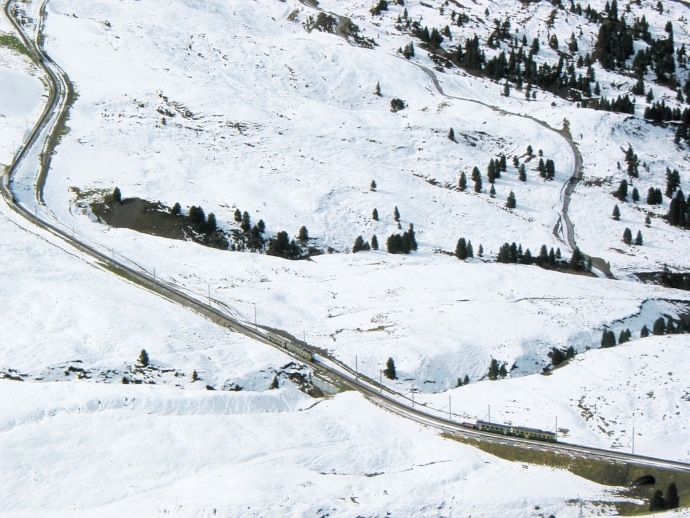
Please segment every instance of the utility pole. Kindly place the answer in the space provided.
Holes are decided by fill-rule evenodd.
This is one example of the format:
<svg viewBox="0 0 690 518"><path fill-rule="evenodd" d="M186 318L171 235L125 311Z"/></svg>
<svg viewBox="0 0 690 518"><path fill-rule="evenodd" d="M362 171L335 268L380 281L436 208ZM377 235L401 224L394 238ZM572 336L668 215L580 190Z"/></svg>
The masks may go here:
<svg viewBox="0 0 690 518"><path fill-rule="evenodd" d="M258 330L257 319L257 309L255 304L254 308L255 324L255 328L257 328Z"/></svg>
<svg viewBox="0 0 690 518"><path fill-rule="evenodd" d="M306 345L306 330L303 330L303 341Z"/></svg>
<svg viewBox="0 0 690 518"><path fill-rule="evenodd" d="M557 439L558 429L558 418L556 415L555 422L555 433Z"/></svg>
<svg viewBox="0 0 690 518"><path fill-rule="evenodd" d="M380 391L382 394L382 372L384 371L380 370Z"/></svg>
<svg viewBox="0 0 690 518"><path fill-rule="evenodd" d="M414 400L415 393L413 388L411 395L412 395L412 405L413 409L415 405L415 398Z"/></svg>
<svg viewBox="0 0 690 518"><path fill-rule="evenodd" d="M452 412L451 401L451 397L449 394L449 420L452 420Z"/></svg>
<svg viewBox="0 0 690 518"><path fill-rule="evenodd" d="M358 374L358 358L356 354L355 361L355 369L356 377Z"/></svg>
<svg viewBox="0 0 690 518"><path fill-rule="evenodd" d="M491 422L490 405L489 404L488 407L488 422Z"/></svg>
<svg viewBox="0 0 690 518"><path fill-rule="evenodd" d="M153 271L154 288L154 290L157 286L156 275L156 271L154 266Z"/></svg>
<svg viewBox="0 0 690 518"><path fill-rule="evenodd" d="M207 283L208 291L208 301L209 307L211 304L211 298L210 283Z"/></svg>
<svg viewBox="0 0 690 518"><path fill-rule="evenodd" d="M635 429L633 426L632 431L632 454L635 454Z"/></svg>

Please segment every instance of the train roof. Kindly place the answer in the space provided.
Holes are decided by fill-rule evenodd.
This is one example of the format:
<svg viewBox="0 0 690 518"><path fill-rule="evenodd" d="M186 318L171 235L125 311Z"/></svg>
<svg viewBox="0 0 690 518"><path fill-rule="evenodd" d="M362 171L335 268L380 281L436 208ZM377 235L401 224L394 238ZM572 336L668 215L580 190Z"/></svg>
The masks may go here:
<svg viewBox="0 0 690 518"><path fill-rule="evenodd" d="M505 428L510 428L510 426L508 425L496 423L492 423L492 422L478 420L476 423L478 425L485 425L498 427Z"/></svg>

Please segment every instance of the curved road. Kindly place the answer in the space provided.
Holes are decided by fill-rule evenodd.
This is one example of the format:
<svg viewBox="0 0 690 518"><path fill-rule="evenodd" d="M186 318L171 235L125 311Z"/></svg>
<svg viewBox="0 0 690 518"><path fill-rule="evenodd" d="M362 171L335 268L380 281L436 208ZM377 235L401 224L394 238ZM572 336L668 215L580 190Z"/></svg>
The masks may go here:
<svg viewBox="0 0 690 518"><path fill-rule="evenodd" d="M52 83L48 106L26 142L7 171L2 184L2 198L9 208L24 217L28 222L61 239L95 260L97 266L124 276L130 281L174 302L189 308L218 324L274 347L267 339L268 331L233 317L222 310L183 292L179 287L167 282L162 283L141 269L132 267L114 259L45 220L39 218L15 201L11 188L11 177L34 146L38 146L40 134L50 126L52 134L58 126L54 122L65 116L68 90L66 76L35 42L29 39L11 14L11 4L16 0L8 0L5 12L30 49L38 56L39 65L46 73ZM416 404L407 397L355 372L349 367L333 358L315 354L310 366L336 380L342 385L356 390L373 402L404 417L446 432L494 443L511 443L517 447L532 448L536 446L558 452L579 454L612 462L619 462L675 470L690 471L690 463L641 456L565 443L546 443L511 437L500 436L464 427L456 421L441 416L447 413ZM301 358L279 347L282 352L302 362ZM50 162L49 158L41 166L46 172ZM295 341L304 347L309 348L308 344ZM47 143L53 135L48 135ZM46 0L41 7L43 12Z"/></svg>

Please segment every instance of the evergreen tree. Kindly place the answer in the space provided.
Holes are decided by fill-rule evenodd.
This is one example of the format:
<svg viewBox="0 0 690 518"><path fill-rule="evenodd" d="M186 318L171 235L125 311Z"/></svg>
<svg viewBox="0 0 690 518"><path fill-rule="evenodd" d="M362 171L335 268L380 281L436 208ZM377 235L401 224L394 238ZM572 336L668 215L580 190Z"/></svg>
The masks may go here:
<svg viewBox="0 0 690 518"><path fill-rule="evenodd" d="M468 375L465 375L463 382L464 385L466 385L470 383L470 379L469 379Z"/></svg>
<svg viewBox="0 0 690 518"><path fill-rule="evenodd" d="M612 217L615 221L619 221L620 219L620 211L617 205L615 205L612 213Z"/></svg>
<svg viewBox="0 0 690 518"><path fill-rule="evenodd" d="M466 175L463 171L460 176L459 183L459 189L462 193L466 190L467 186L467 179Z"/></svg>
<svg viewBox="0 0 690 518"><path fill-rule="evenodd" d="M361 252L360 251L364 250L364 241L362 236L361 235L356 238L352 250L353 253Z"/></svg>
<svg viewBox="0 0 690 518"><path fill-rule="evenodd" d="M400 214L397 206L395 206L394 211L394 220L397 222L401 221L400 220Z"/></svg>
<svg viewBox="0 0 690 518"><path fill-rule="evenodd" d="M206 228L205 230L207 234L211 234L217 230L217 224L215 215L213 213L209 213L206 223Z"/></svg>
<svg viewBox="0 0 690 518"><path fill-rule="evenodd" d="M279 381L277 375L275 375L269 387L269 390L274 390L279 388Z"/></svg>
<svg viewBox="0 0 690 518"><path fill-rule="evenodd" d="M540 158L538 165L538 170L539 174L542 178L546 178L546 167L543 158Z"/></svg>
<svg viewBox="0 0 690 518"><path fill-rule="evenodd" d="M381 84L377 81L375 89L375 95L380 96L378 97L382 96L380 85Z"/></svg>
<svg viewBox="0 0 690 518"><path fill-rule="evenodd" d="M496 359L492 358L488 371L487 377L491 380L497 380L500 374L500 367L499 363Z"/></svg>
<svg viewBox="0 0 690 518"><path fill-rule="evenodd" d="M533 154L533 149L531 145L528 145L527 150L527 155L531 157Z"/></svg>
<svg viewBox="0 0 690 518"><path fill-rule="evenodd" d="M397 379L396 370L394 361L390 356L387 361L386 368L383 373L388 379L393 380Z"/></svg>
<svg viewBox="0 0 690 518"><path fill-rule="evenodd" d="M644 325L641 330L640 335L641 338L644 338L649 336L649 331L646 325Z"/></svg>
<svg viewBox="0 0 690 518"><path fill-rule="evenodd" d="M171 215L176 216L180 215L181 213L181 207L179 203L180 202L176 202L172 208L171 211Z"/></svg>
<svg viewBox="0 0 690 518"><path fill-rule="evenodd" d="M627 199L628 189L628 185L627 180L623 179L620 184L616 195L620 201L626 201Z"/></svg>
<svg viewBox="0 0 690 518"><path fill-rule="evenodd" d="M663 318L659 317L654 323L652 331L653 335L664 335L666 331L666 324Z"/></svg>
<svg viewBox="0 0 690 518"><path fill-rule="evenodd" d="M545 165L545 177L547 180L551 180L554 178L555 174L555 164L553 160L551 159L547 159Z"/></svg>
<svg viewBox="0 0 690 518"><path fill-rule="evenodd" d="M378 221L379 219L378 211L375 207L372 212L372 218L374 221Z"/></svg>
<svg viewBox="0 0 690 518"><path fill-rule="evenodd" d="M525 182L527 178L526 174L526 170L524 164L520 164L518 171L518 177L520 181Z"/></svg>
<svg viewBox="0 0 690 518"><path fill-rule="evenodd" d="M138 358L138 360L139 364L143 367L145 367L149 366L149 356L146 350L142 349Z"/></svg>
<svg viewBox="0 0 690 518"><path fill-rule="evenodd" d="M576 270L580 270L584 269L585 264L585 260L584 256L578 247L576 246L571 257L570 264L571 269Z"/></svg>
<svg viewBox="0 0 690 518"><path fill-rule="evenodd" d="M474 257L473 248L471 241L468 240L466 248L466 252L467 258L472 258Z"/></svg>
<svg viewBox="0 0 690 518"><path fill-rule="evenodd" d="M244 232L248 232L251 228L251 221L249 213L246 210L242 215L242 220L240 226L240 227Z"/></svg>
<svg viewBox="0 0 690 518"><path fill-rule="evenodd" d="M666 499L666 503L665 508L668 509L674 509L679 507L680 500L676 484L673 481L668 487Z"/></svg>
<svg viewBox="0 0 690 518"><path fill-rule="evenodd" d="M645 218L645 225L648 227L652 226L651 225L651 219L649 215L648 214Z"/></svg>
<svg viewBox="0 0 690 518"><path fill-rule="evenodd" d="M615 334L611 331L605 329L602 334L601 347L604 348L612 347L616 345L616 339Z"/></svg>
<svg viewBox="0 0 690 518"><path fill-rule="evenodd" d="M650 502L649 510L652 511L664 510L666 503L661 490L656 490Z"/></svg>
<svg viewBox="0 0 690 518"><path fill-rule="evenodd" d="M374 250L378 250L379 248L378 240L376 235L373 235L371 239L371 249Z"/></svg>
<svg viewBox="0 0 690 518"><path fill-rule="evenodd" d="M493 183L491 184L490 193L490 197L493 198L495 197L496 193L495 187Z"/></svg>
<svg viewBox="0 0 690 518"><path fill-rule="evenodd" d="M377 187L375 180L372 180L370 184L370 190L372 191L376 191Z"/></svg>
<svg viewBox="0 0 690 518"><path fill-rule="evenodd" d="M191 379L192 382L195 382L200 380L200 378L196 370L193 370L192 376Z"/></svg>
<svg viewBox="0 0 690 518"><path fill-rule="evenodd" d="M242 214L240 210L238 209L236 209L234 213L234 218L235 222L240 223L242 220Z"/></svg>
<svg viewBox="0 0 690 518"><path fill-rule="evenodd" d="M537 262L539 265L543 265L547 263L549 259L548 252L546 245L542 245L540 251L540 252L537 258Z"/></svg>
<svg viewBox="0 0 690 518"><path fill-rule="evenodd" d="M506 203L506 207L510 209L512 209L516 208L516 199L514 194L512 190L508 196Z"/></svg>
<svg viewBox="0 0 690 518"><path fill-rule="evenodd" d="M638 202L640 198L639 192L637 188L635 187L632 192L632 199L634 202Z"/></svg>
<svg viewBox="0 0 690 518"><path fill-rule="evenodd" d="M631 333L629 329L625 329L627 330L622 330L619 335L618 343L621 344L625 343L630 341L631 337Z"/></svg>
<svg viewBox="0 0 690 518"><path fill-rule="evenodd" d="M474 181L474 189L475 193L481 193L482 191L482 183L481 176L477 176L475 180Z"/></svg>
<svg viewBox="0 0 690 518"><path fill-rule="evenodd" d="M499 171L505 172L507 171L507 160L505 154L501 154L500 158L499 159ZM500 177L500 172L499 172L498 177Z"/></svg>
<svg viewBox="0 0 690 518"><path fill-rule="evenodd" d="M640 246L644 245L643 244L643 237L641 231L638 230L638 232L635 241L635 245Z"/></svg>
<svg viewBox="0 0 690 518"><path fill-rule="evenodd" d="M455 251L455 256L459 259L464 261L467 257L466 242L465 238L460 238L457 243Z"/></svg>
<svg viewBox="0 0 690 518"><path fill-rule="evenodd" d="M480 243L478 250L478 257L483 257L483 247Z"/></svg>
<svg viewBox="0 0 690 518"><path fill-rule="evenodd" d="M626 227L623 234L623 238L622 239L625 244L630 245L632 242L632 233L630 229Z"/></svg>
<svg viewBox="0 0 690 518"><path fill-rule="evenodd" d="M455 138L454 129L451 127L448 134L448 138L452 141L455 142Z"/></svg>
<svg viewBox="0 0 690 518"><path fill-rule="evenodd" d="M115 187L113 191L112 196L113 201L117 203L121 203L122 201L121 191L120 191L119 187Z"/></svg>
<svg viewBox="0 0 690 518"><path fill-rule="evenodd" d="M263 220L261 219L260 219L257 224L257 229L260 234L263 234L265 231L265 224Z"/></svg>
<svg viewBox="0 0 690 518"><path fill-rule="evenodd" d="M502 363L499 369L499 374L501 378L505 378L507 375L507 371L505 363Z"/></svg>
<svg viewBox="0 0 690 518"><path fill-rule="evenodd" d="M298 236L298 240L303 244L305 244L309 239L309 235L306 226L302 226L299 230Z"/></svg>
<svg viewBox="0 0 690 518"><path fill-rule="evenodd" d="M462 387L462 378L457 378L456 384L456 388L458 388Z"/></svg>

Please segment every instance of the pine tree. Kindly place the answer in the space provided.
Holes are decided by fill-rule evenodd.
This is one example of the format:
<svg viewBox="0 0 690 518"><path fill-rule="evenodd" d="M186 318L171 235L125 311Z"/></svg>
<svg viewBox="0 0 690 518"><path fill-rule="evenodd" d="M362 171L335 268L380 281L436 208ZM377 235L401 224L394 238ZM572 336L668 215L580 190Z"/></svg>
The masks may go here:
<svg viewBox="0 0 690 518"><path fill-rule="evenodd" d="M397 222L401 221L400 220L400 214L397 206L395 206L394 211L394 220Z"/></svg>
<svg viewBox="0 0 690 518"><path fill-rule="evenodd" d="M538 165L538 171L541 177L546 178L546 167L543 158L540 158Z"/></svg>
<svg viewBox="0 0 690 518"><path fill-rule="evenodd" d="M625 244L630 245L632 242L632 233L630 229L626 227L623 234L623 238L622 239Z"/></svg>
<svg viewBox="0 0 690 518"><path fill-rule="evenodd" d="M576 270L580 270L584 269L585 264L585 260L584 256L578 247L576 246L571 257L570 264L571 269Z"/></svg>
<svg viewBox="0 0 690 518"><path fill-rule="evenodd" d="M463 171L460 176L459 183L459 189L462 193L466 190L467 186L467 179L466 175Z"/></svg>
<svg viewBox="0 0 690 518"><path fill-rule="evenodd" d="M627 180L623 179L620 184L616 194L619 200L624 201L628 200L627 199L628 189L628 185Z"/></svg>
<svg viewBox="0 0 690 518"><path fill-rule="evenodd" d="M471 241L468 240L466 248L466 252L467 258L472 258L474 257L473 248Z"/></svg>
<svg viewBox="0 0 690 518"><path fill-rule="evenodd" d="M206 223L206 227L205 231L207 234L211 234L217 230L217 222L214 213L209 213Z"/></svg>
<svg viewBox="0 0 690 518"><path fill-rule="evenodd" d="M466 385L470 383L470 379L469 379L468 375L465 375L463 382L464 385Z"/></svg>
<svg viewBox="0 0 690 518"><path fill-rule="evenodd" d="M378 250L379 248L378 240L376 235L373 235L371 239L371 249L374 250Z"/></svg>
<svg viewBox="0 0 690 518"><path fill-rule="evenodd" d="M506 207L510 209L512 209L516 208L516 199L513 191L511 191L508 196L506 203Z"/></svg>
<svg viewBox="0 0 690 518"><path fill-rule="evenodd" d="M192 377L191 376L191 381L194 382L201 380L200 379L196 370L193 370Z"/></svg>
<svg viewBox="0 0 690 518"><path fill-rule="evenodd" d="M643 237L641 231L638 230L638 232L635 241L635 245L640 246L644 245L643 244Z"/></svg>
<svg viewBox="0 0 690 518"><path fill-rule="evenodd" d="M481 176L477 176L475 180L474 181L474 192L477 193L481 193L482 191L482 183Z"/></svg>
<svg viewBox="0 0 690 518"><path fill-rule="evenodd" d="M656 490L650 502L649 510L651 511L664 510L666 503L661 490Z"/></svg>
<svg viewBox="0 0 690 518"><path fill-rule="evenodd" d="M612 213L612 217L615 221L619 221L620 219L620 211L617 205L615 205Z"/></svg>
<svg viewBox="0 0 690 518"><path fill-rule="evenodd" d="M640 197L638 189L635 187L632 192L632 199L634 202L638 202L640 199Z"/></svg>
<svg viewBox="0 0 690 518"><path fill-rule="evenodd" d="M372 191L376 191L377 187L375 180L372 180L370 184L370 190Z"/></svg>
<svg viewBox="0 0 690 518"><path fill-rule="evenodd" d="M526 170L524 164L520 164L518 171L518 177L520 181L525 182L527 178L526 174Z"/></svg>
<svg viewBox="0 0 690 518"><path fill-rule="evenodd" d="M455 256L459 259L464 261L467 257L466 241L465 238L460 238L457 243L455 251Z"/></svg>
<svg viewBox="0 0 690 518"><path fill-rule="evenodd" d="M378 81L375 88L375 95L380 96L378 97L382 96L380 85L380 84Z"/></svg>
<svg viewBox="0 0 690 518"><path fill-rule="evenodd" d="M274 390L279 388L279 381L277 375L275 375L269 387L269 390Z"/></svg>
<svg viewBox="0 0 690 518"><path fill-rule="evenodd" d="M644 338L649 336L649 330L646 325L644 325L641 330L640 335L641 338Z"/></svg>
<svg viewBox="0 0 690 518"><path fill-rule="evenodd" d="M356 238L352 250L353 253L361 252L360 251L364 250L364 241L362 236L361 235Z"/></svg>
<svg viewBox="0 0 690 518"><path fill-rule="evenodd" d="M388 379L393 380L397 379L396 370L394 361L390 356L387 361L386 368L383 373Z"/></svg>
<svg viewBox="0 0 690 518"><path fill-rule="evenodd" d="M645 225L648 227L652 226L651 225L651 218L648 214L645 218Z"/></svg>
<svg viewBox="0 0 690 518"><path fill-rule="evenodd" d="M487 376L490 380L494 380L498 379L500 372L500 367L499 363L496 359L492 358L488 371Z"/></svg>
<svg viewBox="0 0 690 518"><path fill-rule="evenodd" d="M172 208L170 212L171 215L176 216L180 215L181 213L181 207L179 203L180 202L176 202Z"/></svg>
<svg viewBox="0 0 690 518"><path fill-rule="evenodd" d="M666 502L665 509L674 509L679 507L680 500L676 484L673 481L668 487L666 495Z"/></svg>
<svg viewBox="0 0 690 518"><path fill-rule="evenodd" d="M240 210L238 209L236 209L234 213L234 218L235 222L240 223L242 220L242 214Z"/></svg>
<svg viewBox="0 0 690 518"><path fill-rule="evenodd" d="M528 156L532 156L533 154L533 149L531 145L528 145L527 150L527 154Z"/></svg>
<svg viewBox="0 0 690 518"><path fill-rule="evenodd" d="M653 335L664 335L666 331L666 324L663 318L659 317L654 323L652 331Z"/></svg>
<svg viewBox="0 0 690 518"><path fill-rule="evenodd" d="M455 140L454 129L451 127L448 134L448 138L452 141L455 142Z"/></svg>
<svg viewBox="0 0 690 518"><path fill-rule="evenodd" d="M260 219L257 224L257 228L259 233L262 234L265 232L265 224L263 220L261 219Z"/></svg>
<svg viewBox="0 0 690 518"><path fill-rule="evenodd" d="M251 221L249 213L245 210L242 215L242 220L240 226L240 227L244 232L248 232L251 228Z"/></svg>
<svg viewBox="0 0 690 518"><path fill-rule="evenodd" d="M375 207L372 212L372 218L374 221L378 221L379 219L378 211Z"/></svg>
<svg viewBox="0 0 690 518"><path fill-rule="evenodd" d="M458 388L462 387L462 378L457 378L456 384L456 388Z"/></svg>
<svg viewBox="0 0 690 518"><path fill-rule="evenodd" d="M618 344L623 344L630 341L631 335L631 333L629 329L625 329L627 330L622 330L619 335Z"/></svg>
<svg viewBox="0 0 690 518"><path fill-rule="evenodd" d="M483 257L483 247L480 243L478 250L478 257Z"/></svg>
<svg viewBox="0 0 690 518"><path fill-rule="evenodd" d="M493 198L495 197L496 193L496 191L493 183L491 184L490 193L490 197Z"/></svg>
<svg viewBox="0 0 690 518"><path fill-rule="evenodd" d="M146 350L142 349L138 358L138 360L139 364L143 367L145 367L149 366L149 356Z"/></svg>
<svg viewBox="0 0 690 518"><path fill-rule="evenodd" d="M616 345L616 339L615 335L612 331L608 330L604 330L602 336L601 343L601 347L604 348L612 347Z"/></svg>
<svg viewBox="0 0 690 518"><path fill-rule="evenodd" d="M502 363L499 369L499 374L501 378L505 378L507 375L507 371L505 363Z"/></svg>
<svg viewBox="0 0 690 518"><path fill-rule="evenodd" d="M306 227L307 226L302 226L299 230L298 236L298 240L303 244L307 242L309 239L308 231Z"/></svg>

